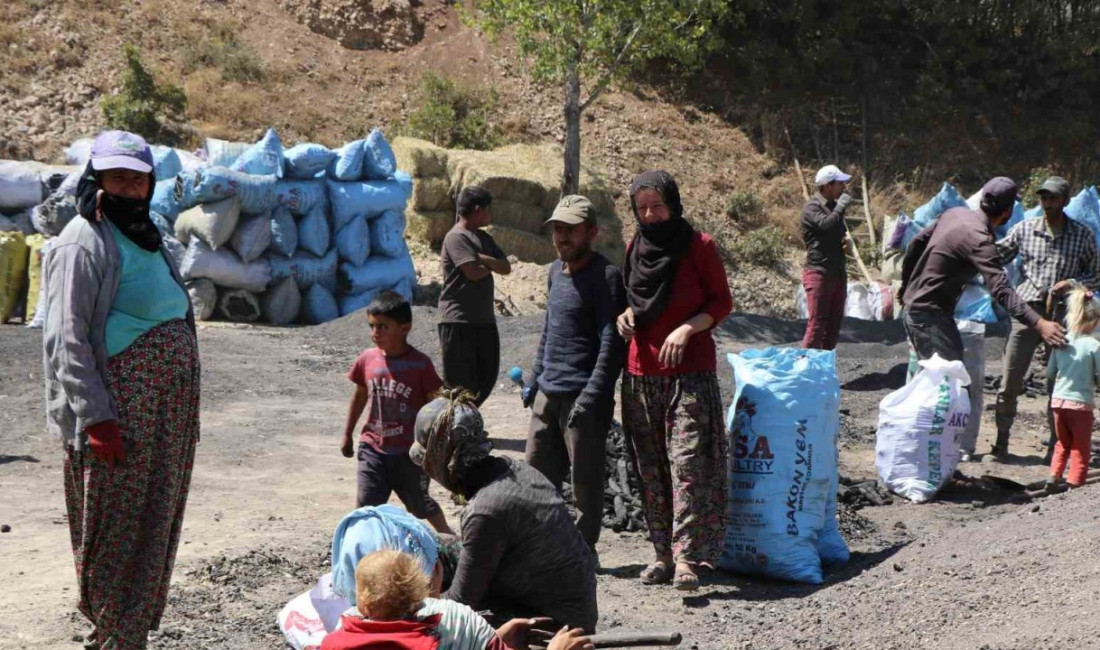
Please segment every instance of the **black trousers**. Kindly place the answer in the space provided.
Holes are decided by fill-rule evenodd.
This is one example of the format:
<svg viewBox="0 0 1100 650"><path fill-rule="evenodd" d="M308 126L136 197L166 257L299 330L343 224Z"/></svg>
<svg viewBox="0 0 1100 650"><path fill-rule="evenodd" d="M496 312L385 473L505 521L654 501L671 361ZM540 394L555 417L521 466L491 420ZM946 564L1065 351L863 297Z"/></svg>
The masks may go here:
<svg viewBox="0 0 1100 650"><path fill-rule="evenodd" d="M963 357L963 346L960 334L952 313L939 311L913 311L906 309L903 322L909 339L913 345L919 360L928 360L935 354L948 361L961 361Z"/></svg>
<svg viewBox="0 0 1100 650"><path fill-rule="evenodd" d="M496 383L499 371L500 357L500 339L496 324L440 323L438 327L443 363L443 379L446 385L452 387L463 387L475 395L478 407L488 398Z"/></svg>
<svg viewBox="0 0 1100 650"><path fill-rule="evenodd" d="M576 396L548 396L539 391L534 400L525 451L526 462L541 472L560 491L563 480L569 477L573 490L574 504L578 513L577 526L588 545L594 548L598 540L602 524L604 501L606 440L610 424L610 408L598 408L577 420L571 428L568 421Z"/></svg>

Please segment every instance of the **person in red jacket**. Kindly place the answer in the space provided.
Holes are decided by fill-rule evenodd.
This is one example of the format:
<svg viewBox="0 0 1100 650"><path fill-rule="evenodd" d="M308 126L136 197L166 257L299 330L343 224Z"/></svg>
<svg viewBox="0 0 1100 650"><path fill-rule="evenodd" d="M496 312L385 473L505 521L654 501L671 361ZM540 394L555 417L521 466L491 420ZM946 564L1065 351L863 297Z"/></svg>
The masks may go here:
<svg viewBox="0 0 1100 650"><path fill-rule="evenodd" d="M678 590L698 589L695 566L716 561L722 550L726 521L727 485L723 410L716 372L716 347L710 331L732 311L732 300L724 267L712 238L696 230L684 219L678 186L666 171L648 171L636 177L629 191L638 229L627 251L624 273L628 308L616 319L620 334L630 342L622 389L623 428L632 442L642 479L644 512L657 559L640 574L644 584L672 583Z"/></svg>

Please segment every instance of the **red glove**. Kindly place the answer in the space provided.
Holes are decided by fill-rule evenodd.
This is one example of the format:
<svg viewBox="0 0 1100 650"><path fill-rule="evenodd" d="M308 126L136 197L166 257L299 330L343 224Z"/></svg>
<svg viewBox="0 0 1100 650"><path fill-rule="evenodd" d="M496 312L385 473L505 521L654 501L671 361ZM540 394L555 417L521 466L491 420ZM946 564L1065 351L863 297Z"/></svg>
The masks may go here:
<svg viewBox="0 0 1100 650"><path fill-rule="evenodd" d="M116 420L109 420L86 427L85 432L87 434L91 451L96 457L112 466L124 459L124 448L121 433Z"/></svg>

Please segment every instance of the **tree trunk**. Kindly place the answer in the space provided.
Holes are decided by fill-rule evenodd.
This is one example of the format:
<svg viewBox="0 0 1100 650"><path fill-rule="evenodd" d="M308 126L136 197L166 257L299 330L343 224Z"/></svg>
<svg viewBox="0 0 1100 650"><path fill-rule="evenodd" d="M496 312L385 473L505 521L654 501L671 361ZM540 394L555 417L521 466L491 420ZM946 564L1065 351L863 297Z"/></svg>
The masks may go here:
<svg viewBox="0 0 1100 650"><path fill-rule="evenodd" d="M574 67L570 72L566 87L566 100L564 112L565 124L565 136L564 169L562 179L562 196L570 194L577 194L579 189L580 163L580 102L581 84L578 70Z"/></svg>

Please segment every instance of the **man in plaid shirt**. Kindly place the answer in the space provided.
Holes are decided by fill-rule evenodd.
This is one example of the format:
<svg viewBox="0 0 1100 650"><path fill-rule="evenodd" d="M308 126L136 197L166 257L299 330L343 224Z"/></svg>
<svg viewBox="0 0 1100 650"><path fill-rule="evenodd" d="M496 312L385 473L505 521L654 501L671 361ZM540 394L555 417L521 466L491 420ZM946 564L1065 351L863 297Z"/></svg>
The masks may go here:
<svg viewBox="0 0 1100 650"><path fill-rule="evenodd" d="M1021 281L1016 290L1020 297L1045 318L1053 318L1047 309L1048 296L1059 296L1078 283L1094 291L1100 284L1100 260L1094 235L1090 228L1068 218L1063 211L1069 200L1069 183L1061 177L1051 176L1038 189L1044 217L1028 219L1016 225L996 246L1006 264L1019 256ZM1022 392L1024 380L1040 338L1034 329L1014 325L1007 342L1003 362L1002 384L997 396L995 413L997 437L991 453L1001 459L1007 455L1011 428L1016 415L1018 395ZM1051 439L1047 454L1052 454L1054 433L1049 407L1048 424Z"/></svg>

